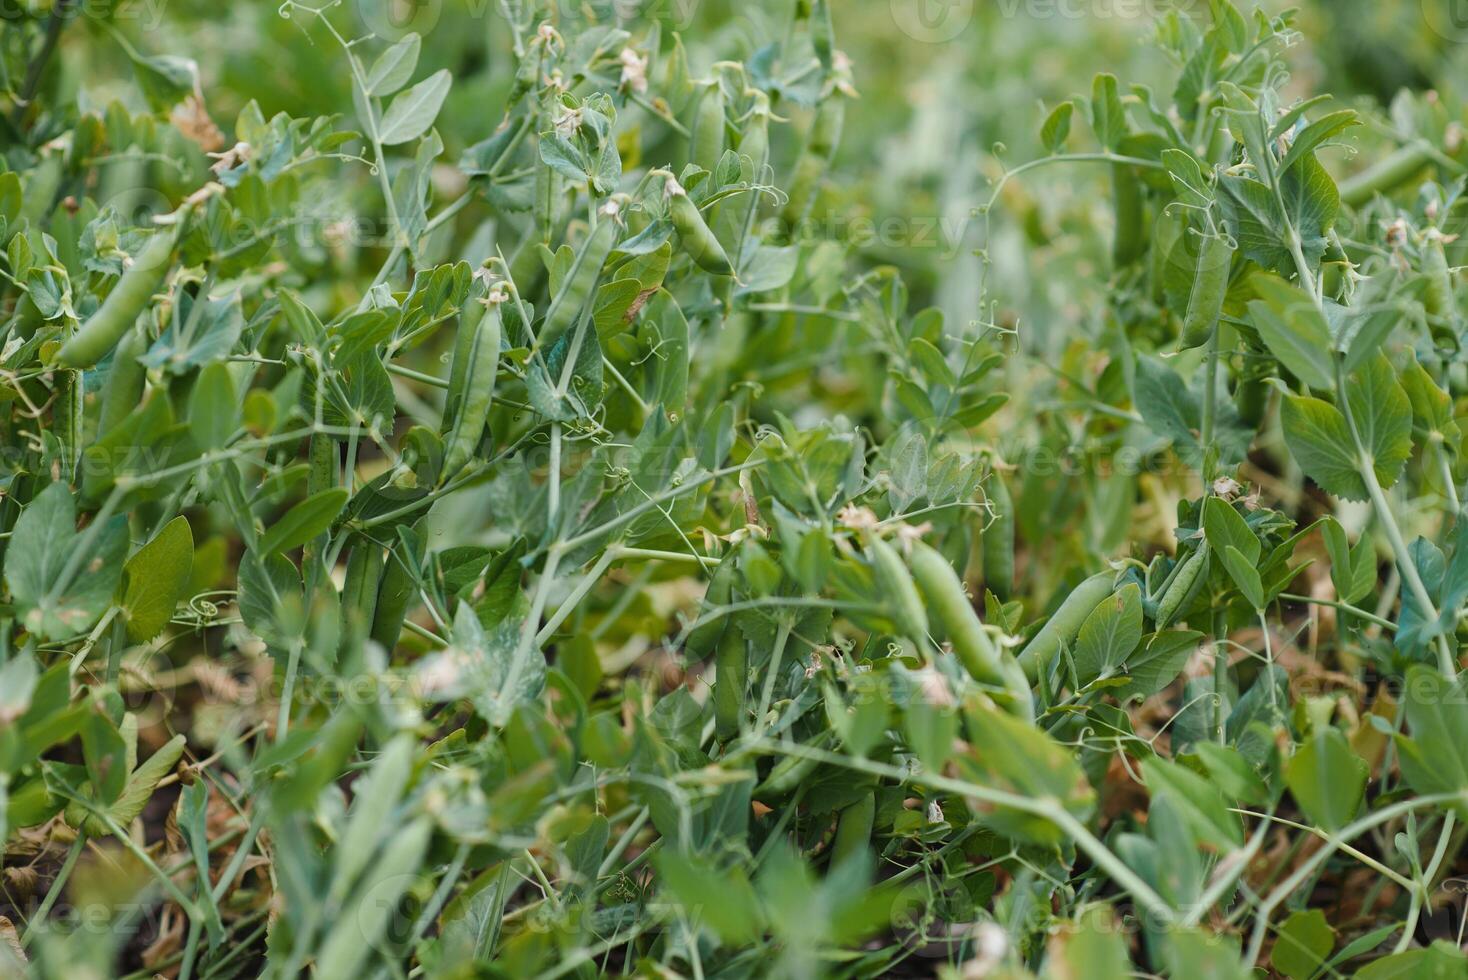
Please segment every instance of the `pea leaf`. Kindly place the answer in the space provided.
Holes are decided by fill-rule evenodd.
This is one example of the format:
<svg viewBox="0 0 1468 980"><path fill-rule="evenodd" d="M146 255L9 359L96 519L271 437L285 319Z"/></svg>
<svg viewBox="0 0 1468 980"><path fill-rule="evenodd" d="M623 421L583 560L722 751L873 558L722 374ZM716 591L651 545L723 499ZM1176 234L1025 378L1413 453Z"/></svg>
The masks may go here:
<svg viewBox="0 0 1468 980"><path fill-rule="evenodd" d="M295 505L262 535L256 548L260 555L269 555L300 547L330 528L347 503L349 495L345 488L337 487L321 491Z"/></svg>
<svg viewBox="0 0 1468 980"><path fill-rule="evenodd" d="M1463 675L1454 680L1443 677L1438 671L1414 664L1407 672L1403 700L1410 737L1397 735L1402 773L1409 785L1421 794L1460 792L1468 787L1468 689Z"/></svg>
<svg viewBox="0 0 1468 980"><path fill-rule="evenodd" d="M368 95L378 97L390 95L405 85L412 76L418 62L421 46L421 36L415 32L409 32L379 56L368 72L365 86Z"/></svg>
<svg viewBox="0 0 1468 980"><path fill-rule="evenodd" d="M1243 844L1239 819L1229 812L1227 803L1216 786L1198 774L1177 764L1154 757L1143 760L1142 767L1145 783L1154 796L1165 795L1173 802L1199 842L1209 844L1225 851Z"/></svg>
<svg viewBox="0 0 1468 980"><path fill-rule="evenodd" d="M238 408L234 382L227 363L213 361L199 372L189 404L189 428L197 448L205 451L223 448L237 427Z"/></svg>
<svg viewBox="0 0 1468 980"><path fill-rule="evenodd" d="M1271 954L1271 961L1277 971L1294 980L1308 980L1316 975L1329 956L1335 944L1335 935L1320 908L1295 911L1280 925Z"/></svg>
<svg viewBox="0 0 1468 980"><path fill-rule="evenodd" d="M179 516L167 524L155 537L136 552L124 565L121 606L126 617L127 635L132 642L141 643L153 639L166 627L178 602L189 585L192 569L194 546L190 525L185 517Z"/></svg>
<svg viewBox="0 0 1468 980"><path fill-rule="evenodd" d="M1345 737L1338 729L1327 727L1316 732L1298 749L1286 768L1286 782L1296 801L1312 821L1326 830L1338 830L1353 819L1362 802L1368 773L1366 763L1353 753Z"/></svg>
<svg viewBox="0 0 1468 980"><path fill-rule="evenodd" d="M57 482L49 485L26 506L17 521L5 554L5 576L13 600L26 628L41 638L64 639L86 631L110 605L120 575L128 541L126 518L116 517L84 538L76 532L74 498L67 485ZM60 578L79 547L87 546L89 550L65 584Z"/></svg>
<svg viewBox="0 0 1468 980"><path fill-rule="evenodd" d="M1059 104L1047 115L1041 130L1041 143L1050 154L1057 154L1062 151L1071 129L1071 123L1075 107L1073 102L1067 101Z"/></svg>
<svg viewBox="0 0 1468 980"><path fill-rule="evenodd" d="M1361 446L1359 453L1345 415L1336 407L1319 399L1289 395L1282 405L1281 416L1286 442L1304 472L1329 493L1350 500L1367 500L1370 492L1360 474L1360 466L1371 465L1381 485L1387 489L1395 483L1412 451L1410 401L1384 356L1379 355L1365 362L1360 370L1346 382L1346 398L1360 432Z"/></svg>
<svg viewBox="0 0 1468 980"><path fill-rule="evenodd" d="M379 122L378 137L383 145L388 146L406 143L424 134L432 126L451 87L453 74L446 69L441 69L395 97Z"/></svg>
<svg viewBox="0 0 1468 980"><path fill-rule="evenodd" d="M1251 320L1269 349L1289 371L1310 387L1329 390L1334 384L1333 344L1329 326L1310 298L1297 288L1274 276L1255 276L1253 286L1265 298L1249 302Z"/></svg>
<svg viewBox="0 0 1468 980"><path fill-rule="evenodd" d="M1083 686L1101 677L1108 677L1127 661L1142 639L1143 631L1143 614L1140 588L1134 584L1128 584L1100 603L1085 620L1076 639L1074 655L1079 684Z"/></svg>

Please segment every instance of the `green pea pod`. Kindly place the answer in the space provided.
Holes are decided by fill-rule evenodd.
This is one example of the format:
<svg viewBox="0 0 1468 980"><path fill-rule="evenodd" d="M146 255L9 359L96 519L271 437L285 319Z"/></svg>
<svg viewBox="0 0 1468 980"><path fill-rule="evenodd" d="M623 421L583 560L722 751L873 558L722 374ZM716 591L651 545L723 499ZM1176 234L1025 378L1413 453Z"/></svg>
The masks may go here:
<svg viewBox="0 0 1468 980"><path fill-rule="evenodd" d="M146 307L168 273L180 225L176 224L153 236L119 280L103 303L74 336L63 345L56 355L56 363L64 368L85 369L93 367L116 346Z"/></svg>
<svg viewBox="0 0 1468 980"><path fill-rule="evenodd" d="M727 115L723 86L717 81L712 81L705 89L697 104L690 136L690 162L706 171L714 172L724 152Z"/></svg>
<svg viewBox="0 0 1468 980"><path fill-rule="evenodd" d="M471 354L479 339L478 326L487 310L486 298L489 292L484 280L476 276L459 314L450 372L449 386L446 393L441 430L446 433L452 429L459 412L464 393L468 387L468 376L473 359Z"/></svg>
<svg viewBox="0 0 1468 980"><path fill-rule="evenodd" d="M738 270L745 242L752 232L758 213L760 193L751 190L741 207L731 207L721 210L715 223L716 234ZM761 92L757 104L747 121L738 147L741 156L748 157L753 163L752 180L757 184L763 181L763 173L769 158L769 116L768 101Z"/></svg>
<svg viewBox="0 0 1468 980"><path fill-rule="evenodd" d="M674 179L668 178L665 190L669 199L669 213L674 228L677 232L684 249L697 265L711 273L722 276L733 276L734 270L726 252L704 219L697 206L688 196L685 190Z"/></svg>
<svg viewBox="0 0 1468 980"><path fill-rule="evenodd" d="M874 792L868 792L854 803L842 809L838 821L837 828L831 850L830 866L834 868L866 852L870 846L874 825L876 800Z"/></svg>
<svg viewBox="0 0 1468 980"><path fill-rule="evenodd" d="M1377 193L1388 194L1404 184L1434 161L1436 149L1426 140L1418 140L1402 147L1365 170L1341 182L1339 188L1341 202L1351 207L1359 207L1371 201Z"/></svg>
<svg viewBox="0 0 1468 980"><path fill-rule="evenodd" d="M502 330L501 305L506 298L505 292L496 290L482 301L487 307L474 329L474 341L465 352L466 367L463 373L464 390L458 400L460 407L446 443L443 466L439 478L440 485L459 473L470 462L483 436L492 403L497 376Z"/></svg>
<svg viewBox="0 0 1468 980"><path fill-rule="evenodd" d="M844 128L845 99L837 93L824 100L818 108L806 145L799 156L789 187L787 204L782 213L782 222L787 231L795 229L806 217L814 201L820 180L827 170L839 146Z"/></svg>
<svg viewBox="0 0 1468 980"><path fill-rule="evenodd" d="M936 549L919 542L913 546L910 557L913 576L928 610L944 631L959 661L972 678L980 683L1000 688L1008 694L1007 710L1026 721L1033 720L1032 692L1024 671L1012 654L998 648L989 638L971 604L961 581L947 560Z"/></svg>
<svg viewBox="0 0 1468 980"><path fill-rule="evenodd" d="M844 131L844 123L847 105L845 96L834 92L824 100L817 109L813 122L807 147L810 152L825 162L829 163L839 148Z"/></svg>
<svg viewBox="0 0 1468 980"><path fill-rule="evenodd" d="M819 760L808 757L793 755L787 755L773 767L769 775L754 791L755 797L761 799L781 796L793 790L803 782L819 765ZM834 737L833 730L825 729L811 741L810 748L825 749Z"/></svg>
<svg viewBox="0 0 1468 980"><path fill-rule="evenodd" d="M1259 375L1242 378L1235 389L1235 403L1238 409L1241 421L1253 428L1257 428L1263 421L1268 405L1270 387L1266 376Z"/></svg>
<svg viewBox="0 0 1468 980"><path fill-rule="evenodd" d="M361 631L369 629L374 620L375 608L385 564L384 550L374 542L360 537L354 543L348 559L341 598L341 607L344 626L356 636L362 636Z"/></svg>
<svg viewBox="0 0 1468 980"><path fill-rule="evenodd" d="M1115 236L1113 240L1113 263L1118 268L1123 268L1137 261L1143 254L1147 245L1145 222L1145 205L1142 182L1129 164L1112 164L1115 209Z"/></svg>
<svg viewBox="0 0 1468 980"><path fill-rule="evenodd" d="M893 547L887 542L874 535L869 540L869 555L875 575L877 594L885 604L900 633L919 643L925 642L929 631L928 617L912 573Z"/></svg>
<svg viewBox="0 0 1468 980"><path fill-rule="evenodd" d="M1178 617L1192 602L1207 579L1209 560L1208 542L1204 540L1196 552L1186 557L1159 600L1155 619L1158 629L1164 629L1172 625Z"/></svg>
<svg viewBox="0 0 1468 980"><path fill-rule="evenodd" d="M1229 285L1234 248L1232 242L1222 234L1203 238L1198 250L1194 279L1180 338L1180 348L1193 348L1207 343L1217 327Z"/></svg>
<svg viewBox="0 0 1468 980"><path fill-rule="evenodd" d="M685 649L688 659L701 660L714 650L729 624L728 616L720 617L701 624L690 631L685 643ZM735 559L732 551L715 569L705 593L701 611L728 604L732 596L732 590L737 572Z"/></svg>
<svg viewBox="0 0 1468 980"><path fill-rule="evenodd" d="M1159 307L1167 304L1167 282L1169 266L1174 260L1174 252L1187 233L1188 223L1181 207L1163 207L1154 223L1149 260L1150 297Z"/></svg>
<svg viewBox="0 0 1468 980"><path fill-rule="evenodd" d="M407 612L418 591L418 536L413 529L400 529L400 541L388 554L373 613L370 638L389 652L395 649L400 639Z"/></svg>
<svg viewBox="0 0 1468 980"><path fill-rule="evenodd" d="M748 663L746 639L740 630L731 625L724 632L719 642L716 658L716 676L712 694L714 704L715 730L719 739L727 740L738 735L745 710Z"/></svg>
<svg viewBox="0 0 1468 980"><path fill-rule="evenodd" d="M337 442L333 437L319 432L312 435L308 451L309 455L309 464L307 480L308 495L313 495L338 486L340 460Z"/></svg>
<svg viewBox="0 0 1468 980"><path fill-rule="evenodd" d="M835 39L830 0L815 0L811 13L810 23L812 35L811 39L814 50L824 70L828 73L833 69L835 49Z"/></svg>
<svg viewBox="0 0 1468 980"><path fill-rule="evenodd" d="M603 268L618 241L618 229L616 204L609 204L595 230L584 241L549 308L537 338L537 345L543 349L549 349L574 325L586 304L593 296Z"/></svg>
<svg viewBox="0 0 1468 980"><path fill-rule="evenodd" d="M1423 271L1426 277L1422 298L1424 310L1428 316L1435 338L1451 343L1456 333L1450 326L1456 318L1455 292L1452 272L1447 260L1441 237L1435 237L1426 244L1424 252Z"/></svg>
<svg viewBox="0 0 1468 980"><path fill-rule="evenodd" d="M1115 574L1109 571L1095 574L1078 585L1019 655L1019 661L1030 683L1037 681L1042 671L1051 665L1060 652L1062 645L1073 645L1085 620L1101 602L1114 593Z"/></svg>
<svg viewBox="0 0 1468 980"><path fill-rule="evenodd" d="M112 431L137 408L144 395L146 380L146 369L140 360L148 351L149 339L145 331L135 329L126 333L115 351L107 378L102 389L100 414L96 434L97 440Z"/></svg>
<svg viewBox="0 0 1468 980"><path fill-rule="evenodd" d="M1003 602L1012 596L1014 580L1016 527L1014 506L1005 482L996 471L985 486L993 512L992 518L984 528L982 534L982 550L985 587Z"/></svg>

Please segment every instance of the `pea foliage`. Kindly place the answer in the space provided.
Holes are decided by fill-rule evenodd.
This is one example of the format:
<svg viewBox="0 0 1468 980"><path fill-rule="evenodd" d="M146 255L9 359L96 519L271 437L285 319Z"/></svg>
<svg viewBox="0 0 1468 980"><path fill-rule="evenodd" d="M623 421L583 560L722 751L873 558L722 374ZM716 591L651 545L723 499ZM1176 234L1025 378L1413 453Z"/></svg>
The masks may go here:
<svg viewBox="0 0 1468 980"><path fill-rule="evenodd" d="M1452 93L1401 93L1389 109L1302 91L1289 68L1304 39L1295 17L1213 2L1155 19L1165 86L1101 75L1041 116L1033 160L985 159L993 186L969 207L979 227L979 303L959 318L932 301L934 271L852 247L843 217L861 209L833 172L863 99L860 69L837 43L847 12L826 0L782 0L749 21L758 37L699 42L669 12L512 1L471 22L491 43L363 25L350 5L284 0L246 74L267 96L239 96L239 66L199 66L180 39L62 1L22 5L0 43L7 116L0 124L0 560L0 963L31 975L414 977L714 976L1189 977L1465 976L1449 885L1463 858L1468 704L1460 671L1468 569L1461 447L1464 106ZM1054 218L1027 188L1062 170L1098 190L1069 221L1075 285L1105 298L1073 331L1038 341L995 263L1018 225L1039 268ZM292 114L266 50L325 65L332 113ZM127 69L95 97L82 51ZM1038 460L1078 453L1091 465L1058 475Z"/></svg>

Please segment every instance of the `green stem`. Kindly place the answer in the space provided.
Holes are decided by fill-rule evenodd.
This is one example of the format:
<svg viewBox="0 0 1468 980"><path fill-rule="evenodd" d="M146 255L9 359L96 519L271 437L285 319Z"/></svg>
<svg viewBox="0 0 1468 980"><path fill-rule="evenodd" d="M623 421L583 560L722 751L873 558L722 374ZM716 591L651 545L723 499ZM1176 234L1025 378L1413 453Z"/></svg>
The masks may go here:
<svg viewBox="0 0 1468 980"><path fill-rule="evenodd" d="M1394 630L1398 627L1391 621L1348 603L1336 600L1331 600L1287 593L1282 593L1277 597L1282 600L1329 607L1345 612L1386 629Z"/></svg>
<svg viewBox="0 0 1468 980"><path fill-rule="evenodd" d="M1290 897L1296 894L1307 879L1344 843L1374 828L1415 810L1443 803L1461 801L1468 797L1461 793L1439 793L1402 801L1382 808L1363 817L1326 837L1325 845L1307 859L1283 882L1272 891L1260 904L1252 932L1245 963L1257 963L1273 909Z"/></svg>
<svg viewBox="0 0 1468 980"><path fill-rule="evenodd" d="M28 946L37 927L45 921L60 895L74 868L87 840L86 833L78 832L77 836L69 848L61 866L52 882L40 906L28 922L21 939L22 947Z"/></svg>
<svg viewBox="0 0 1468 980"><path fill-rule="evenodd" d="M1178 921L1175 910L1083 824L1053 798L1024 796L931 773L915 773L903 768L799 745L760 738L752 745L767 751L798 756L892 780L902 784L914 782L983 803L1005 807L1046 819L1055 824L1095 863L1164 925Z"/></svg>

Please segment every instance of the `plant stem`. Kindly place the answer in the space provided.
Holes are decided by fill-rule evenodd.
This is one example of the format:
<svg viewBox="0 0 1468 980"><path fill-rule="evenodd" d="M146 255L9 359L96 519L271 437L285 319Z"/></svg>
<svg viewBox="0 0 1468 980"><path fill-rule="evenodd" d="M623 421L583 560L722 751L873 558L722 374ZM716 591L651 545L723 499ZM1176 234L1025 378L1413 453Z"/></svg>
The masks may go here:
<svg viewBox="0 0 1468 980"><path fill-rule="evenodd" d="M1308 877L1344 843L1376 827L1405 814L1421 808L1465 799L1464 793L1441 793L1400 801L1366 815L1327 837L1323 847L1297 867L1293 874L1273 890L1259 906L1245 961L1249 964L1257 963L1272 911L1288 898L1296 894Z"/></svg>
<svg viewBox="0 0 1468 980"><path fill-rule="evenodd" d="M289 652L277 718L276 743L281 744L288 734L293 696L293 691L303 645L299 640L292 643Z"/></svg>
<svg viewBox="0 0 1468 980"><path fill-rule="evenodd" d="M1057 825L1083 851L1120 886L1129 893L1164 925L1174 923L1178 917L1170 905L1056 799L1024 796L947 777L934 773L915 773L906 769L796 744L787 744L767 739L756 739L753 745L765 750L808 758L904 783L915 782L981 802L1013 809L1046 819ZM1414 800L1411 804L1421 804L1423 800Z"/></svg>
<svg viewBox="0 0 1468 980"><path fill-rule="evenodd" d="M1204 391L1200 432L1202 459L1203 492L1206 496L1210 491L1215 473L1218 456L1215 445L1220 327L1215 323L1205 350Z"/></svg>
<svg viewBox="0 0 1468 980"><path fill-rule="evenodd" d="M41 905L28 922L21 939L22 947L28 946L36 928L45 921L59 897L61 892L70 876L87 841L87 835L83 832L79 832L71 845L56 876L51 883Z"/></svg>
<svg viewBox="0 0 1468 980"><path fill-rule="evenodd" d="M1389 620L1351 604L1336 600L1331 600L1287 593L1281 593L1278 598L1284 600L1328 607L1343 611L1386 629L1395 630L1398 626Z"/></svg>

